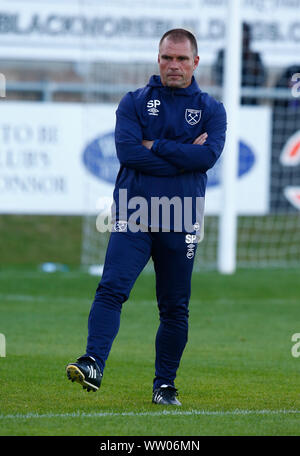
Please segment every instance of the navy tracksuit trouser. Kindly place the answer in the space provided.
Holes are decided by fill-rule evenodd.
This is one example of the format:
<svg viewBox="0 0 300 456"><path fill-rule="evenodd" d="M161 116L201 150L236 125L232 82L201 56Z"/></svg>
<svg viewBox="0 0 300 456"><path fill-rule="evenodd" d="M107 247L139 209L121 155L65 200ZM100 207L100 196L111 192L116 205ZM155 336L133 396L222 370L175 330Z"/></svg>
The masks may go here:
<svg viewBox="0 0 300 456"><path fill-rule="evenodd" d="M160 323L156 336L155 345L156 351L154 389L163 384L173 385L182 354L187 341L188 331L188 307L191 291L191 279L194 259L192 254L188 254L188 244L191 251L191 244L186 243L186 234L177 232L138 232L124 231L111 233L107 249L103 274L96 291L95 297L90 311L88 323L88 336L86 354L94 357L103 372L113 341L119 331L122 304L128 299L130 292L137 278L152 256L156 277L156 293L159 311ZM191 252L196 251L195 243Z"/></svg>

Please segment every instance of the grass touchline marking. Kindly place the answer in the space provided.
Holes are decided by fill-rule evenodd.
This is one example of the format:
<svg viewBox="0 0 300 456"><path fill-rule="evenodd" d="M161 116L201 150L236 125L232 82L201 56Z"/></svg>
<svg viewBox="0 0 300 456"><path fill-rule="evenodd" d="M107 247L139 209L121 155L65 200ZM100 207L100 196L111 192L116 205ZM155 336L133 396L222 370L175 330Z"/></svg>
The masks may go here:
<svg viewBox="0 0 300 456"><path fill-rule="evenodd" d="M189 416L193 415L206 416L226 416L230 415L234 416L259 415L269 415L292 414L300 414L300 410L287 409L271 410L248 410L236 409L231 411L217 411L201 410L179 411L170 411L166 410L155 412L93 412L89 413L83 412L59 413L46 413L42 414L34 413L0 415L0 420L11 419L21 419L44 418L91 418L114 417L131 417L154 416Z"/></svg>

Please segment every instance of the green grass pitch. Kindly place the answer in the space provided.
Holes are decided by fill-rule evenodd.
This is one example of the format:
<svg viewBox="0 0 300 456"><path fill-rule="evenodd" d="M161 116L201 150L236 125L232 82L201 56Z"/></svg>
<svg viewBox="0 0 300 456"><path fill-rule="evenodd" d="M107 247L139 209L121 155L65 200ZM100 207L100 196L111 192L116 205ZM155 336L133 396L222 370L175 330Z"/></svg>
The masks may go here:
<svg viewBox="0 0 300 456"><path fill-rule="evenodd" d="M122 311L120 331L114 343L105 371L101 388L97 393L87 393L77 384L69 382L65 374L65 366L84 352L87 333L87 317L99 278L75 270L70 272L49 274L30 269L12 268L0 271L0 296L1 308L0 331L6 338L6 357L0 357L0 435L81 435L114 436L152 435L159 436L246 435L299 435L300 403L300 359L292 356L292 334L300 332L300 293L299 270L242 270L231 276L223 276L213 272L194 273L191 303L189 341L183 356L176 383L183 406L177 409L151 404L152 381L154 373L154 342L158 319L154 290L154 275L142 273Z"/></svg>

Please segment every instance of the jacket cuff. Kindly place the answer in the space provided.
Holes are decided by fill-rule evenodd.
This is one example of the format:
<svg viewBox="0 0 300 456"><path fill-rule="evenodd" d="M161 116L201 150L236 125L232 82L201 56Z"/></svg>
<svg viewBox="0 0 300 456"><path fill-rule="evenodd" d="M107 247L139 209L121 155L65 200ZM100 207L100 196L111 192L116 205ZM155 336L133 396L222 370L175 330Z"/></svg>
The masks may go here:
<svg viewBox="0 0 300 456"><path fill-rule="evenodd" d="M155 140L151 148L152 151L155 152L157 151L159 140Z"/></svg>

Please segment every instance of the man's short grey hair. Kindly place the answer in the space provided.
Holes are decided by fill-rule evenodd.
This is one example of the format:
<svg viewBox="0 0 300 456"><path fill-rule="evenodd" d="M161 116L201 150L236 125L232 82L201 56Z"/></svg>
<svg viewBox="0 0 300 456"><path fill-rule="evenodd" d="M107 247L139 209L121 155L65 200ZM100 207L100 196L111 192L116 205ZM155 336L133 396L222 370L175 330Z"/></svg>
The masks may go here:
<svg viewBox="0 0 300 456"><path fill-rule="evenodd" d="M194 35L189 31L184 29L179 28L173 29L172 29L164 33L159 43L159 49L161 45L165 38L169 38L171 40L175 43L184 41L186 39L190 41L194 57L198 56L198 50L197 41Z"/></svg>

